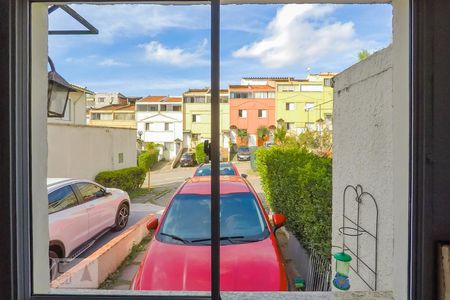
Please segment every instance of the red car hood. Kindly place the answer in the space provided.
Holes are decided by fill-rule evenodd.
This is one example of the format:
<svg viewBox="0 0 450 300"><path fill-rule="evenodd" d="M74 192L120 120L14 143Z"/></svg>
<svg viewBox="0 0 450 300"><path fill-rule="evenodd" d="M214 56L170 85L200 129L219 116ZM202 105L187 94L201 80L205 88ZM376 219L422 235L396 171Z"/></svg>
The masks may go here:
<svg viewBox="0 0 450 300"><path fill-rule="evenodd" d="M176 290L199 291L209 291L211 287L210 257L211 250L210 246L191 246L162 243L153 239L136 276L133 289L138 290ZM221 274L221 291L274 291L287 290L287 284L284 266L275 241L272 237L259 242L221 246L221 260L220 264Z"/></svg>

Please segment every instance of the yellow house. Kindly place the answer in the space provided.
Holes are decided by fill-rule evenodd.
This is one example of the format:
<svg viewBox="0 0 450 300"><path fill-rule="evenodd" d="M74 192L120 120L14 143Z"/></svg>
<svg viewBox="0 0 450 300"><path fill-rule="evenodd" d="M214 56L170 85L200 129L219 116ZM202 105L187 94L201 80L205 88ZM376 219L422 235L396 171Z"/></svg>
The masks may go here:
<svg viewBox="0 0 450 300"><path fill-rule="evenodd" d="M199 142L203 142L205 140L211 140L211 94L210 89L204 88L206 89L190 89L183 94L183 137L184 147L190 149L194 148ZM220 90L220 108L221 120L220 124L221 136L220 141L223 148L229 149L229 106L228 101L229 97L228 90Z"/></svg>
<svg viewBox="0 0 450 300"><path fill-rule="evenodd" d="M282 81L276 83L276 92L275 96L276 102L276 120L278 125L284 124L288 130L297 133L301 133L307 129L314 130L320 130L324 128L332 129L333 99L333 94L332 79L337 73L321 73L308 75L306 79L297 79Z"/></svg>
<svg viewBox="0 0 450 300"><path fill-rule="evenodd" d="M119 105L110 105L97 109L91 109L89 112L89 125L95 126L99 126L121 128L131 128L136 129L135 108L135 104Z"/></svg>

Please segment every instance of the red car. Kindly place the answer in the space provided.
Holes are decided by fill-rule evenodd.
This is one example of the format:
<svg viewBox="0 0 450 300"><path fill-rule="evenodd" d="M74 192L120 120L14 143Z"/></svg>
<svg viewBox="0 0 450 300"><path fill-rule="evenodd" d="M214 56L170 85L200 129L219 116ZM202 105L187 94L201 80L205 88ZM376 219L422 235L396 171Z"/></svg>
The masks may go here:
<svg viewBox="0 0 450 300"><path fill-rule="evenodd" d="M176 191L158 226L158 219L154 219L146 226L150 229L157 229L131 286L133 290L209 291L211 287L210 257L211 253L210 222L210 177L196 177L187 181ZM273 231L285 224L285 216L278 214L272 215L273 228L256 192L245 179L237 176L221 176L221 225L220 270L222 291L288 291L288 283L284 263Z"/></svg>

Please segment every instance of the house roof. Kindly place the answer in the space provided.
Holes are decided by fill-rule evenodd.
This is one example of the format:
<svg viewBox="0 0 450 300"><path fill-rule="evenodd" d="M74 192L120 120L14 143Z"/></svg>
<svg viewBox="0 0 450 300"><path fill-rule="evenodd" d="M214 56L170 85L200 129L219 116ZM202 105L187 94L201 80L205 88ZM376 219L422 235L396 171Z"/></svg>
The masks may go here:
<svg viewBox="0 0 450 300"><path fill-rule="evenodd" d="M80 92L84 92L84 93L93 95L95 94L94 92L89 90L85 87L80 86L75 84L70 84L70 87L75 90Z"/></svg>
<svg viewBox="0 0 450 300"><path fill-rule="evenodd" d="M203 93L204 94L211 94L211 89L209 88L204 88L200 89L188 89L185 93L184 91L183 95ZM220 89L220 93L221 95L226 94L228 93L228 89Z"/></svg>
<svg viewBox="0 0 450 300"><path fill-rule="evenodd" d="M229 88L231 92L231 90L236 91L275 91L275 88L271 86L267 85L230 85Z"/></svg>
<svg viewBox="0 0 450 300"><path fill-rule="evenodd" d="M159 102L180 103L182 102L182 98L180 97L161 96L148 96L141 99L136 102L140 103L155 102Z"/></svg>
<svg viewBox="0 0 450 300"><path fill-rule="evenodd" d="M91 109L91 111L119 111L130 112L128 111L134 112L135 110L135 105L132 104L128 105L123 105L113 104L115 105L110 105L100 108L95 109Z"/></svg>

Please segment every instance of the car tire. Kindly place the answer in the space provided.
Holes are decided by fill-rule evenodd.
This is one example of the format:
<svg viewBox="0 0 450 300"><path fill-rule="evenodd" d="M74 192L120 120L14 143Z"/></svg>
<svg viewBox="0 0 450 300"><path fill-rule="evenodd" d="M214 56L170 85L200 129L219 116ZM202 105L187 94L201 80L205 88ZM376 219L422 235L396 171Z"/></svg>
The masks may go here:
<svg viewBox="0 0 450 300"><path fill-rule="evenodd" d="M121 204L116 214L116 218L115 225L113 229L115 231L119 231L125 228L128 222L128 220L130 212L129 206L127 204L123 203L124 204Z"/></svg>
<svg viewBox="0 0 450 300"><path fill-rule="evenodd" d="M54 251L53 250L49 250L49 265L50 277L50 281L54 280L56 277L56 267L57 261L59 258L58 254Z"/></svg>

